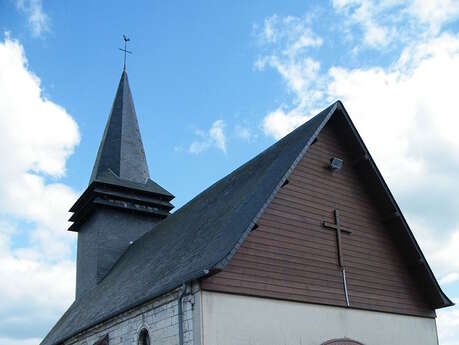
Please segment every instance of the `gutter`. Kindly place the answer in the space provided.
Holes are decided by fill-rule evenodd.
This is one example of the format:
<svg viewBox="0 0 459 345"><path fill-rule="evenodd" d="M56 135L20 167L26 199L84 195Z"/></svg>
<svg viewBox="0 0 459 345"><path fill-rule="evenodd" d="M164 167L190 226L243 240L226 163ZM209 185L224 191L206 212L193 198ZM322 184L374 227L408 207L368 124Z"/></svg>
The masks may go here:
<svg viewBox="0 0 459 345"><path fill-rule="evenodd" d="M178 297L178 317L179 337L179 345L183 345L184 341L183 318L183 310L182 306L183 302L183 298L185 294L187 286L187 283L184 283L181 287Z"/></svg>

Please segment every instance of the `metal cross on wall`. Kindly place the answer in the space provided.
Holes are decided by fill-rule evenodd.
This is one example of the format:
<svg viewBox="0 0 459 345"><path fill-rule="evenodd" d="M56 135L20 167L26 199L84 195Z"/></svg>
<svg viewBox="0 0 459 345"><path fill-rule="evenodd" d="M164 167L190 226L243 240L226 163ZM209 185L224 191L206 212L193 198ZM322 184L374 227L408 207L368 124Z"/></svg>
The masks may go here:
<svg viewBox="0 0 459 345"><path fill-rule="evenodd" d="M127 42L131 41L130 40L127 36L123 34L124 45L124 49L120 48L118 49L124 52L124 63L123 70L126 70L126 55L127 53L132 54L132 52L127 50Z"/></svg>
<svg viewBox="0 0 459 345"><path fill-rule="evenodd" d="M334 212L335 223L329 223L325 221L322 223L323 227L337 231L336 232L337 243L338 261L339 267L341 268L343 279L344 289L347 307L350 305L347 286L346 275L343 258L342 252L341 241L341 233L351 234L352 232L351 230L341 226L339 215L339 211L335 209Z"/></svg>

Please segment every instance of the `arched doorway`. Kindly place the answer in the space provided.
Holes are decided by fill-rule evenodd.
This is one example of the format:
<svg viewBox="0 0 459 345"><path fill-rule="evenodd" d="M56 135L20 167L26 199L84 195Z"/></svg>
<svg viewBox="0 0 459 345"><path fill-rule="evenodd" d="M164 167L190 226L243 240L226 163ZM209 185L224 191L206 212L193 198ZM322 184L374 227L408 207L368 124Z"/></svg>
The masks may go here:
<svg viewBox="0 0 459 345"><path fill-rule="evenodd" d="M363 345L362 343L352 340L348 338L342 338L340 339L335 339L327 341L321 344L322 345Z"/></svg>

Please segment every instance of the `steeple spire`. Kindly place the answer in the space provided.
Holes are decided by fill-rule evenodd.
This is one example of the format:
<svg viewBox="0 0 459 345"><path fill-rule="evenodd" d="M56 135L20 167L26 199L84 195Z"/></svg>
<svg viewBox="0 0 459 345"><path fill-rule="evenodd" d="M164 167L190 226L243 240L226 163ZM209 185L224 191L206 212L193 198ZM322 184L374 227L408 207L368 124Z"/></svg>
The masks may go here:
<svg viewBox="0 0 459 345"><path fill-rule="evenodd" d="M94 182L100 182L140 189L162 195L168 198L174 196L150 179L148 168L135 110L131 92L128 81L127 72L123 70L116 94L99 148L90 179L89 183L90 185Z"/></svg>
<svg viewBox="0 0 459 345"><path fill-rule="evenodd" d="M68 230L78 232L77 271L76 297L79 298L99 284L115 263L133 241L138 239L169 215L173 207L170 202L174 196L150 179L148 168L126 71L123 70L116 94L99 148L88 187L69 211L73 213L70 219L73 223Z"/></svg>
<svg viewBox="0 0 459 345"><path fill-rule="evenodd" d="M117 91L98 152L91 176L90 183L96 180L103 180L109 176L114 174L119 179L137 183L141 183L145 184L149 178L149 173L132 97L128 81L127 73L123 70Z"/></svg>

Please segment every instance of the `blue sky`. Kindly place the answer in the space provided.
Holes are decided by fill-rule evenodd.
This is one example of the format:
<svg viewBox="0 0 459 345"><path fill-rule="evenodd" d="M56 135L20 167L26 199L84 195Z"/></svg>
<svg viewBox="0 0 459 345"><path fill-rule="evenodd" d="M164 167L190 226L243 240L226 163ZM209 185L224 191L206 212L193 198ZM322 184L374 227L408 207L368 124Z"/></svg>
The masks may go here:
<svg viewBox="0 0 459 345"><path fill-rule="evenodd" d="M317 3L304 1L160 2L77 2L26 0L0 1L0 98L0 152L6 163L0 174L0 273L6 277L0 285L0 295L6 296L0 304L0 344L36 344L73 300L74 284L75 236L65 231L68 209L87 184L100 140L122 70L122 33L129 35L128 74L152 178L177 196L173 204L179 206L337 99L342 100L390 186L445 291L456 301L459 297L459 203L457 199L459 171L457 127L459 123L455 102L459 67L459 3L455 1L412 0L401 3L392 1L344 0ZM459 344L459 308L439 312L438 325L441 345ZM50 293L40 296L33 292L41 289Z"/></svg>

